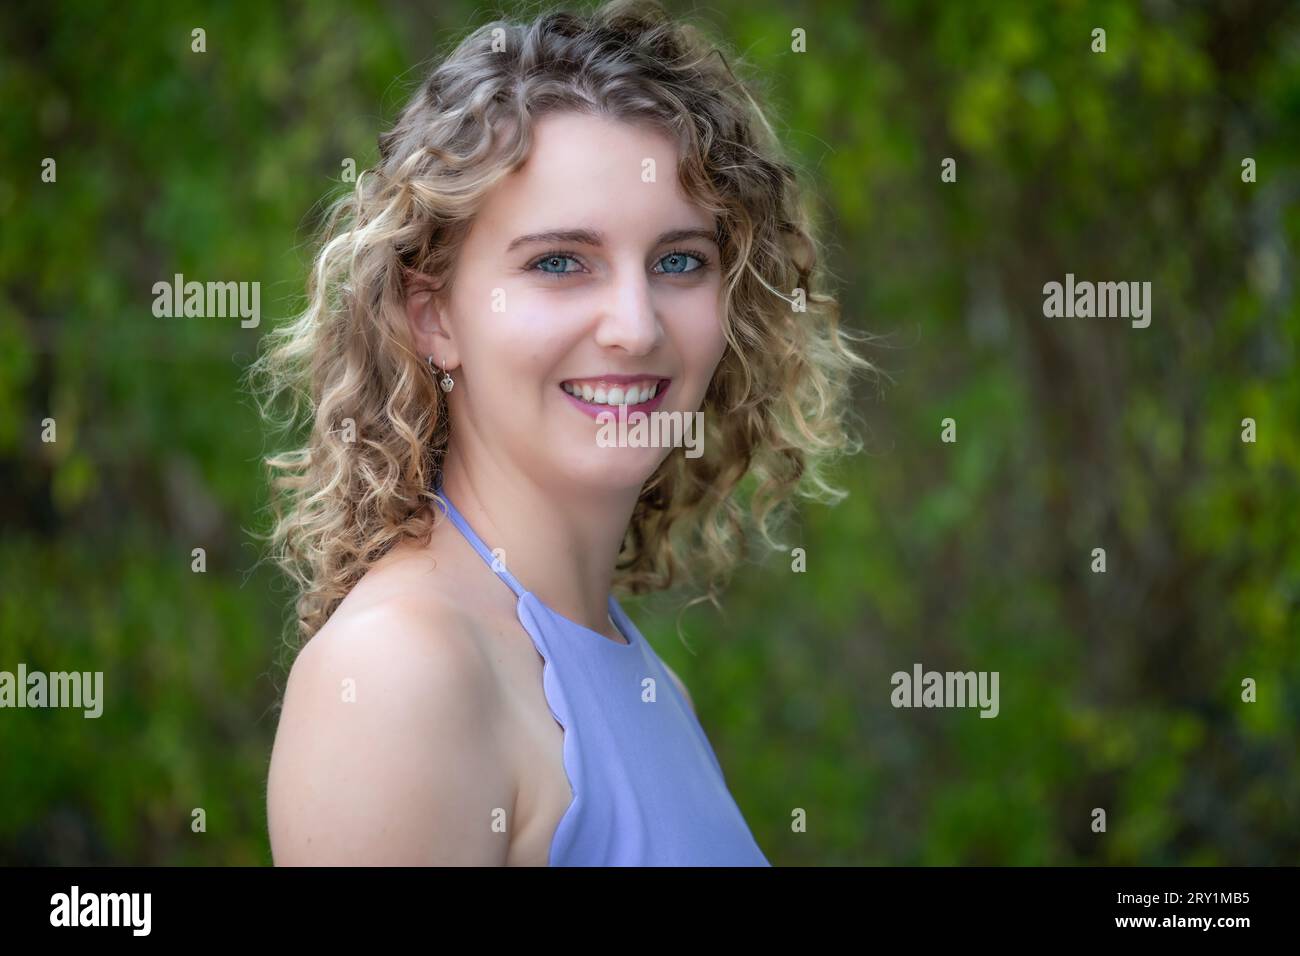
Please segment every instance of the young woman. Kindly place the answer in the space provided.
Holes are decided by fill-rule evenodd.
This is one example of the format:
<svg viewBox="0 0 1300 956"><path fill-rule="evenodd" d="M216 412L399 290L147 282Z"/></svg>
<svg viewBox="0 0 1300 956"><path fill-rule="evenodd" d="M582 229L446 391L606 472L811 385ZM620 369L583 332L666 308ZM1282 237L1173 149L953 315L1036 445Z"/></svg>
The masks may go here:
<svg viewBox="0 0 1300 956"><path fill-rule="evenodd" d="M783 162L757 104L717 51L655 6L615 3L586 16L553 12L527 24L491 23L475 31L435 68L380 142L380 160L337 207L311 277L309 308L260 361L275 390L290 387L306 398L313 426L306 448L271 460L284 490L275 533L281 559L299 585L298 630L306 641L288 678L268 779L268 825L276 864L768 865L732 795L688 695L611 595L663 589L684 575L707 580L711 598L745 546L744 478L757 529L796 492L835 497L818 472L826 455L857 447L844 428L848 372L866 366L838 332L835 302L811 289L815 254L789 165ZM647 423L651 428L609 429L603 414ZM703 427L691 449L683 446L697 412Z"/></svg>

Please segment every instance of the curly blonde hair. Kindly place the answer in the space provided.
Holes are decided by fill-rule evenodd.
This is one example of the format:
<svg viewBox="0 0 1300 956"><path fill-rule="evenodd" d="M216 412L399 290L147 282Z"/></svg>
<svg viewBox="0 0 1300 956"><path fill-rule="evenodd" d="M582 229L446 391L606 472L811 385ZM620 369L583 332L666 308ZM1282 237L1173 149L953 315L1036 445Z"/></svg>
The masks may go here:
<svg viewBox="0 0 1300 956"><path fill-rule="evenodd" d="M405 537L427 542L436 521L429 504L448 443L448 414L433 372L415 351L403 308L409 281L417 273L443 284L451 279L458 247L485 192L527 158L532 122L552 111L581 111L660 128L680 144L677 175L689 198L715 214L722 253L726 350L704 398L705 454L689 460L676 448L645 483L631 518L616 568L615 587L639 595L701 578L714 605L748 539L745 507L770 546L773 514L795 494L834 503L845 494L827 483L822 467L830 457L862 448L848 428L851 371L874 367L849 347L857 336L839 328L839 305L813 287L819 247L802 206L794 167L786 161L763 111L722 53L695 28L673 21L655 2L617 0L589 13L547 12L526 23L495 21L477 28L434 68L379 142L379 159L332 208L307 285L308 307L293 322L274 331L254 367L265 416L285 393L293 399L284 426L311 425L305 446L266 459L274 485L272 552L297 587L297 631L304 640L316 633L371 564Z"/></svg>

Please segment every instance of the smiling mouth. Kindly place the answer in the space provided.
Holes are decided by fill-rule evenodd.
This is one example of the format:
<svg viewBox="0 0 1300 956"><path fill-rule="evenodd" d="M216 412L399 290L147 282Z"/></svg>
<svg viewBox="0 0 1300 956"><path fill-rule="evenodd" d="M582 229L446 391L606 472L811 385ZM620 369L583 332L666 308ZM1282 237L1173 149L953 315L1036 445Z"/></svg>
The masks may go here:
<svg viewBox="0 0 1300 956"><path fill-rule="evenodd" d="M671 379L649 376L644 378L615 381L597 379L566 380L559 385L570 396L589 405L616 407L622 405L632 408L646 404L662 396Z"/></svg>

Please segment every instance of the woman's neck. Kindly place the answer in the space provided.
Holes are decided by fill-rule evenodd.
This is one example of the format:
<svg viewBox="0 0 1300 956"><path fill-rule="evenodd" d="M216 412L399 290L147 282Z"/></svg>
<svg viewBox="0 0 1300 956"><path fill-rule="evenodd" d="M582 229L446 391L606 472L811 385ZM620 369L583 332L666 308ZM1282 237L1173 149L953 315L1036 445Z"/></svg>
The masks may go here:
<svg viewBox="0 0 1300 956"><path fill-rule="evenodd" d="M608 637L620 641L608 618L608 603L617 557L640 490L601 493L585 487L550 488L517 470L505 474L489 462L478 468L449 450L441 484L450 500L519 583L557 613Z"/></svg>

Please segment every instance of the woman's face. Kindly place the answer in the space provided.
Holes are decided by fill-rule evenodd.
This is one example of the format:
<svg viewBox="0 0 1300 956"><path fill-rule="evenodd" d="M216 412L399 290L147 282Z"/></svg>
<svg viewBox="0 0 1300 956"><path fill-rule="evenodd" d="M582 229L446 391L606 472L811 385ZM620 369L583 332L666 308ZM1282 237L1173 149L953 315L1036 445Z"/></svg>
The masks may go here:
<svg viewBox="0 0 1300 956"><path fill-rule="evenodd" d="M622 401L630 435L637 413L675 413L679 423L692 425L724 349L720 257L713 216L687 199L677 181L677 145L664 133L628 123L574 113L549 114L536 123L528 162L493 187L465 239L441 315L444 334L427 339L433 352L452 369L457 383L451 396L453 453L488 456L499 468L519 470L564 489L637 490L672 449L654 446L665 434L691 435L655 426L639 447L604 444L618 429L602 428L600 412L619 414Z"/></svg>

